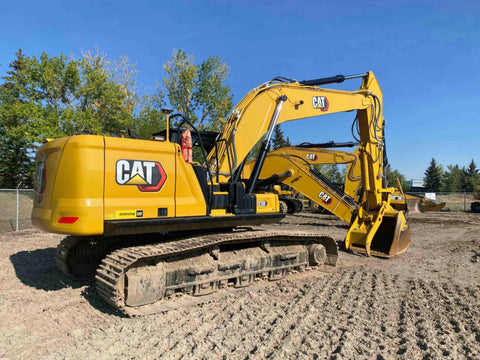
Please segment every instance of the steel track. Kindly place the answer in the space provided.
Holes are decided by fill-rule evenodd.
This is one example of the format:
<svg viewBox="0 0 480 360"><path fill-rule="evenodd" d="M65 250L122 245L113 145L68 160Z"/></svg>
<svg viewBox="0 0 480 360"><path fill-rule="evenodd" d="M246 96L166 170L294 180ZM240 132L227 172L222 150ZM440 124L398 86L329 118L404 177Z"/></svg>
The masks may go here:
<svg viewBox="0 0 480 360"><path fill-rule="evenodd" d="M325 265L329 267L335 266L338 254L335 242L331 237L310 232L294 231L275 231L243 229L228 233L212 234L196 237L190 237L152 245L130 247L114 251L102 260L95 277L97 291L105 301L122 312L130 316L144 315L166 311L185 305L203 303L222 296L229 291L220 291L209 295L199 296L184 295L179 299L163 299L153 304L136 307L125 306L123 291L125 275L129 269L145 262L155 261L178 255L222 245L256 242L261 243L273 241L303 244L308 243L319 243L325 246L327 254Z"/></svg>

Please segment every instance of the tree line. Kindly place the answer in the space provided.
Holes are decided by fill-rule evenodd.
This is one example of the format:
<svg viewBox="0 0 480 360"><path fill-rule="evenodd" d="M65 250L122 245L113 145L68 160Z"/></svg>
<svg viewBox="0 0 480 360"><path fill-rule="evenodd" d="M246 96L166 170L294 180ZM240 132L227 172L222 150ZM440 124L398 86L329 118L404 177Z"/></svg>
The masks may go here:
<svg viewBox="0 0 480 360"><path fill-rule="evenodd" d="M174 50L169 60L163 65L165 75L155 88L141 93L137 79L138 73L135 65L126 57L111 61L103 52L85 52L79 58L63 55L51 56L44 52L39 57L26 55L19 49L0 85L0 187L32 187L33 183L35 150L47 139L80 134L119 136L129 128L142 139L148 139L152 134L165 128L165 118L160 108L168 107L188 117L189 121L202 130L219 131L233 105L231 89L226 83L230 68L218 57L212 56L198 64L193 56L182 50Z"/></svg>
<svg viewBox="0 0 480 360"><path fill-rule="evenodd" d="M220 131L233 106L233 96L227 83L229 72L229 66L217 56L211 56L199 63L195 61L194 56L182 50L174 50L170 58L163 66L165 75L155 88L147 91L140 91L137 67L124 55L113 61L100 51L83 53L78 57L63 55L51 56L44 52L39 57L26 55L20 49L16 54L0 84L0 188L22 187L30 189L33 185L35 151L47 139L73 135L86 134L120 136L129 128L141 139L148 139L154 133L164 129L166 125L162 108L167 107L186 116L192 124L201 130ZM479 170L473 159L468 168L450 164L445 171L433 158L424 177L426 191L473 191L480 182ZM321 165L321 172L336 183L344 183L346 169L333 165ZM404 190L409 191L408 181L399 171L387 168L388 186L395 186L395 178L399 179ZM291 144L278 125L273 136L273 149Z"/></svg>
<svg viewBox="0 0 480 360"><path fill-rule="evenodd" d="M468 166L461 167L457 164L453 165L448 165L445 171L441 164L437 164L436 160L433 157L430 163L424 174L424 183L425 191L436 192L440 191L447 192L474 192L477 186L480 185L480 173L473 159Z"/></svg>

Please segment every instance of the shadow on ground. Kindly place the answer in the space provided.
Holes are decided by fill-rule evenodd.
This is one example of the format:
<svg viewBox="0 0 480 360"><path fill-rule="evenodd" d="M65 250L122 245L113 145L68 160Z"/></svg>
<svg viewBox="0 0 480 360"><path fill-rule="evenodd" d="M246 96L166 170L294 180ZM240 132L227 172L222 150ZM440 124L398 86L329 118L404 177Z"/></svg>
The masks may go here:
<svg viewBox="0 0 480 360"><path fill-rule="evenodd" d="M55 248L45 248L32 251L20 251L10 256L10 260L14 267L17 277L26 285L40 290L51 291L57 291L67 287L74 288L79 288L87 283L76 282L58 270L55 265L55 257L54 259Z"/></svg>
<svg viewBox="0 0 480 360"><path fill-rule="evenodd" d="M82 296L87 300L90 305L99 311L105 314L112 315L122 318L128 318L128 316L116 309L112 306L106 303L101 297L93 285L92 285L85 288L82 292Z"/></svg>

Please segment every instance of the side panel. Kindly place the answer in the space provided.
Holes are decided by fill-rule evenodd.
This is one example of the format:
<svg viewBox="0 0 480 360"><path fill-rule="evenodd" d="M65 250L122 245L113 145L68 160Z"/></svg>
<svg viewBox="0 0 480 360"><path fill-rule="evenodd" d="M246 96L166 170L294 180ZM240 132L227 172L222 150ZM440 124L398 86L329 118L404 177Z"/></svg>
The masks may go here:
<svg viewBox="0 0 480 360"><path fill-rule="evenodd" d="M279 210L279 204L278 197L276 194L270 193L257 193L256 196L256 201L257 205L256 212L260 214L267 213L271 213L278 212Z"/></svg>
<svg viewBox="0 0 480 360"><path fill-rule="evenodd" d="M181 155L179 146L176 145L177 149L176 162L176 210L176 217L197 216L206 215L206 202L198 180L191 164L186 163L184 159Z"/></svg>
<svg viewBox="0 0 480 360"><path fill-rule="evenodd" d="M175 217L175 184L176 180L175 145L171 143L109 137L105 137L105 211L104 220L136 219Z"/></svg>
<svg viewBox="0 0 480 360"><path fill-rule="evenodd" d="M37 151L37 179L36 192L32 214L32 221L35 226L45 231L58 233L80 235L94 235L103 233L103 172L104 164L103 160L104 142L102 136L75 136L54 140L44 145Z"/></svg>

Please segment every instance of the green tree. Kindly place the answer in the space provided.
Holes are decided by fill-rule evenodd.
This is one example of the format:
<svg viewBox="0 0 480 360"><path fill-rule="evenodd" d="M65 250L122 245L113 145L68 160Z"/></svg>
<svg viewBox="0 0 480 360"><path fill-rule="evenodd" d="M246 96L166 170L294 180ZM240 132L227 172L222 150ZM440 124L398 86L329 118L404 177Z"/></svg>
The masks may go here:
<svg viewBox="0 0 480 360"><path fill-rule="evenodd" d="M448 165L446 170L443 175L442 182L442 186L441 190L447 192L454 192L461 191L463 187L465 174L464 176L463 168L462 170L458 164L454 165Z"/></svg>
<svg viewBox="0 0 480 360"><path fill-rule="evenodd" d="M137 116L135 130L136 134L142 139L149 139L153 134L165 129L166 127L166 122L165 115L160 111L164 106L163 94L162 94L161 90L157 90L152 96L145 96L143 104Z"/></svg>
<svg viewBox="0 0 480 360"><path fill-rule="evenodd" d="M197 67L194 63L194 57L181 50L174 51L169 61L163 66L166 73L163 84L167 92L168 99L171 107L193 121L196 120L194 113L195 107L192 103L193 94L196 86L197 78Z"/></svg>
<svg viewBox="0 0 480 360"><path fill-rule="evenodd" d="M441 166L437 165L437 164L434 158L432 158L429 167L425 170L424 185L426 191L437 192L441 190L442 176L443 172Z"/></svg>
<svg viewBox="0 0 480 360"><path fill-rule="evenodd" d="M33 154L36 148L44 139L84 133L108 135L115 134L133 124L131 105L124 89L113 80L113 75L108 72L106 60L100 56L85 56L79 60L62 55L52 57L44 52L40 57L26 57L20 49L16 54L16 59L12 62L0 88L0 138L4 152L0 169L3 179L11 179L17 177L26 179L27 185L31 186L33 170ZM23 166L14 171L10 167L16 157L21 157Z"/></svg>
<svg viewBox="0 0 480 360"><path fill-rule="evenodd" d="M202 129L219 131L224 122L233 105L231 92L229 87L225 83L228 77L229 67L218 57L210 57L197 66L195 63L193 55L188 54L182 50L177 50L173 52L170 60L164 66L166 75L162 82L171 107L185 116L196 126Z"/></svg>
<svg viewBox="0 0 480 360"><path fill-rule="evenodd" d="M405 192L410 190L410 186L405 176L403 174L402 175L398 169L391 170L390 165L389 163L386 168L386 171L387 183L389 187L396 187L396 179L398 179L402 188Z"/></svg>
<svg viewBox="0 0 480 360"><path fill-rule="evenodd" d="M288 137L285 139L283 131L281 129L280 125L278 125L274 128L273 139L273 149L275 150L279 148L289 146L291 145Z"/></svg>
<svg viewBox="0 0 480 360"><path fill-rule="evenodd" d="M463 168L462 186L462 190L468 192L473 192L475 188L480 182L480 175L476 165L473 158L471 162L467 168Z"/></svg>
<svg viewBox="0 0 480 360"><path fill-rule="evenodd" d="M218 57L210 57L202 62L198 68L197 90L194 93L193 100L200 113L199 116L199 126L214 131L219 131L225 122L226 117L233 107L233 97L231 93L230 87L225 84L228 78L229 72L229 67Z"/></svg>
<svg viewBox="0 0 480 360"><path fill-rule="evenodd" d="M320 165L315 163L314 168L327 178L327 179L336 184L345 184L346 169L347 171L346 166L344 166L340 167L339 165L335 164L324 164Z"/></svg>

